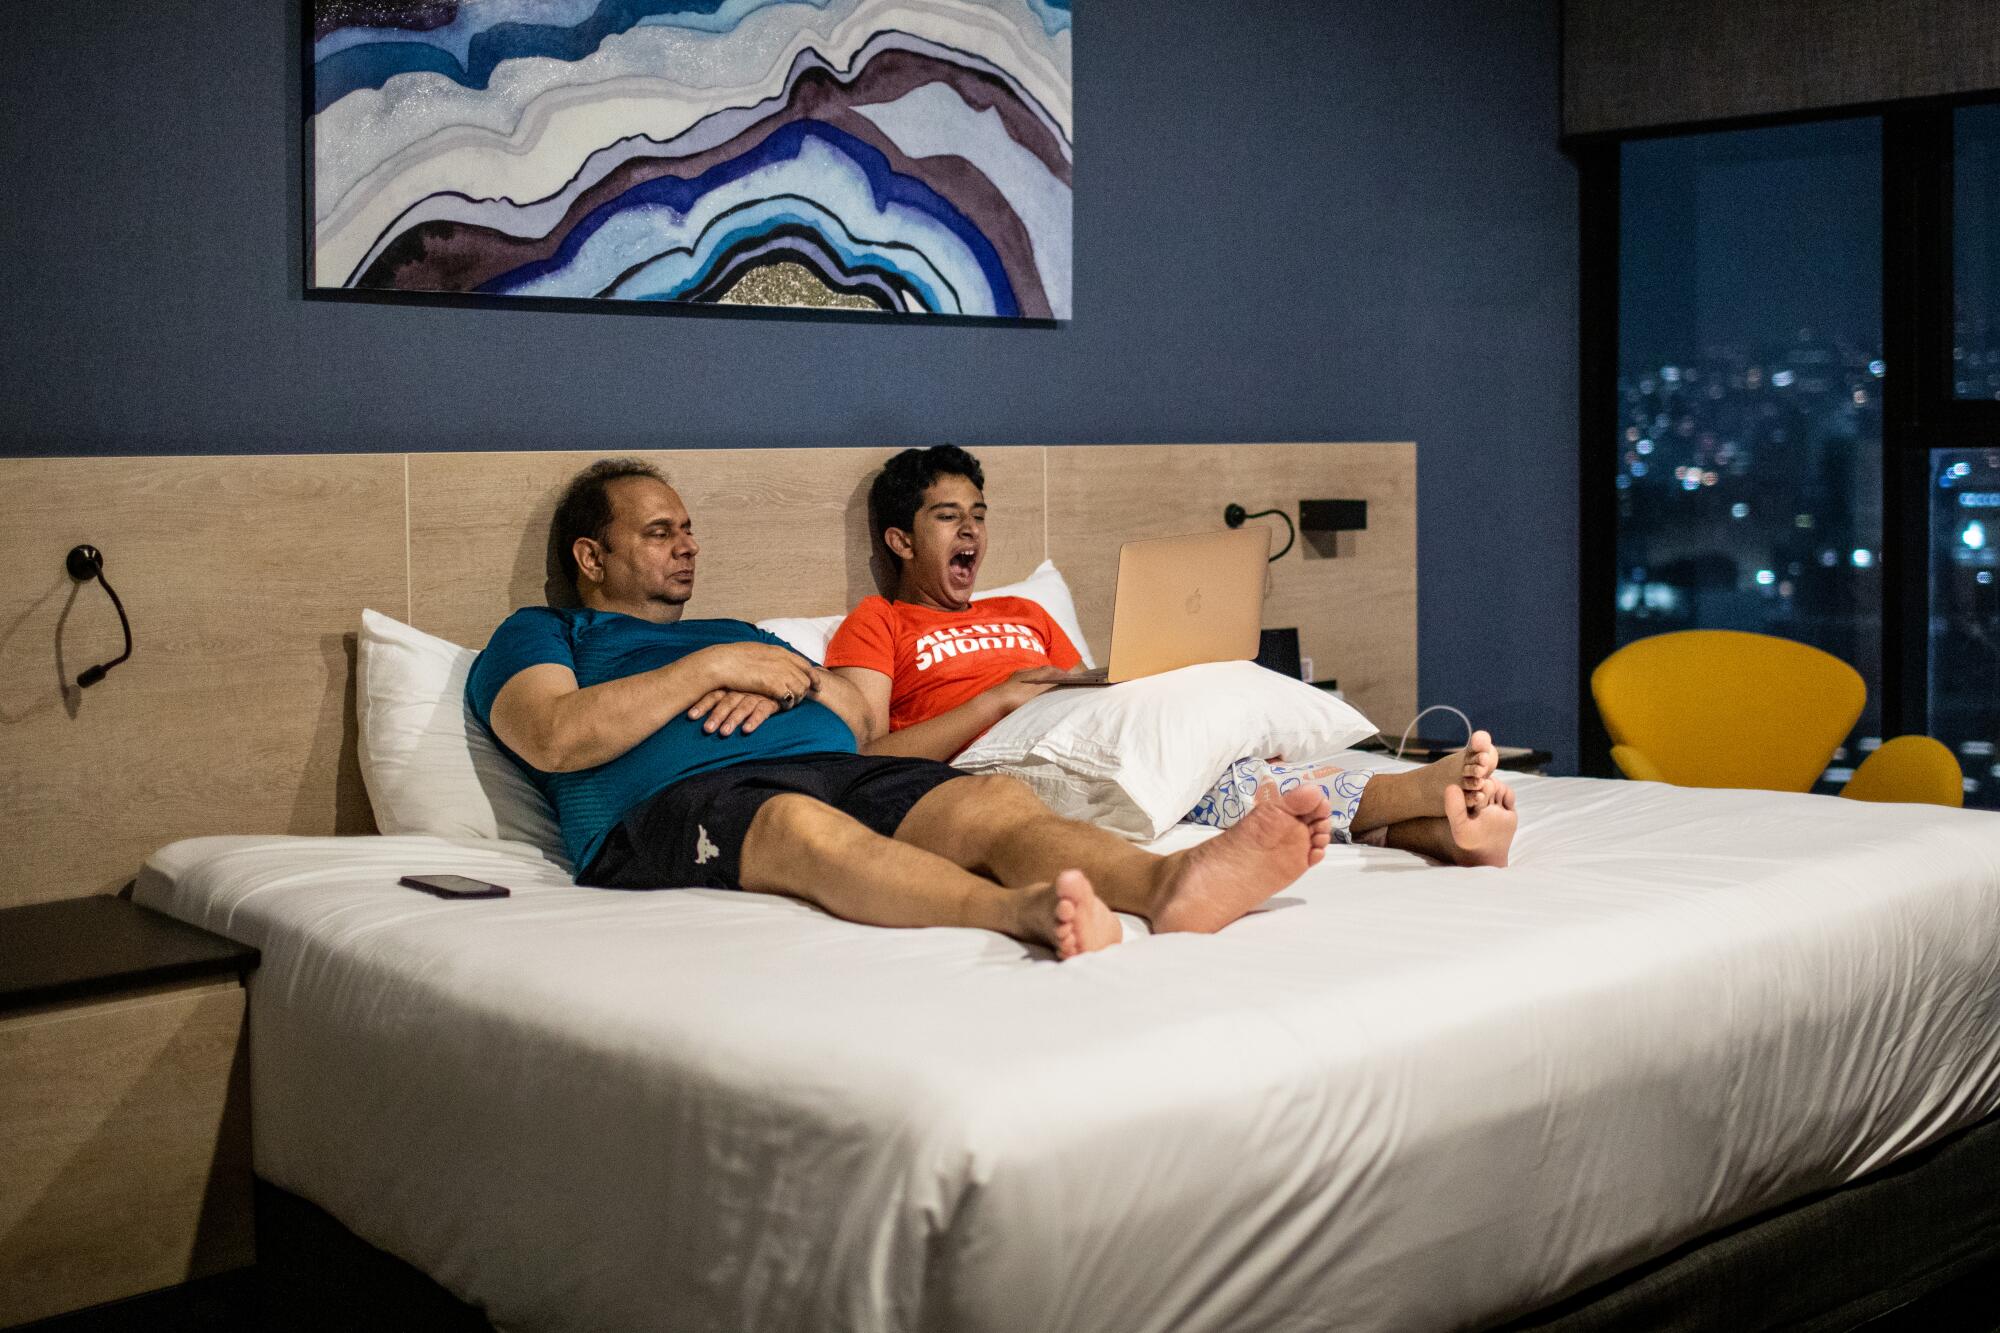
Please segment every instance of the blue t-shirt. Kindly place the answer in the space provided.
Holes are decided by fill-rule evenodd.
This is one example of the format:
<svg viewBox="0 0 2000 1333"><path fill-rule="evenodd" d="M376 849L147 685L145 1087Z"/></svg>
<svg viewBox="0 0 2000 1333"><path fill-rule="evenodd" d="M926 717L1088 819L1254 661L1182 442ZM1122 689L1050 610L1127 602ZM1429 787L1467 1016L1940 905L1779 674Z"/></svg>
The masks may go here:
<svg viewBox="0 0 2000 1333"><path fill-rule="evenodd" d="M818 701L806 699L790 710L774 713L752 733L707 733L683 711L632 749L600 766L568 773L543 773L501 746L554 805L570 858L579 873L591 863L612 827L637 804L681 778L750 761L817 753L855 753L856 739L841 717ZM548 662L569 667L584 688L655 669L709 646L750 641L790 647L777 637L739 620L700 620L658 624L617 612L531 607L518 610L501 624L474 663L465 688L470 709L490 732L492 704L504 685L523 669Z"/></svg>

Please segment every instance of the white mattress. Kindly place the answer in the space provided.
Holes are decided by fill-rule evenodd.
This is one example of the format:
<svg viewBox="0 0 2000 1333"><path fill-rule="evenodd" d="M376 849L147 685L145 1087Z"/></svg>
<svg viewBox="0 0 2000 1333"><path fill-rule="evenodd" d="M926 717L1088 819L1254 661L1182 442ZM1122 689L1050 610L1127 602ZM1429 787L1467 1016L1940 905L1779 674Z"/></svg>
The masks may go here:
<svg viewBox="0 0 2000 1333"><path fill-rule="evenodd" d="M1568 779L1527 779L1515 866L1504 871L1428 867L1399 852L1341 848L1263 911L1212 937L1143 938L1065 965L990 933L858 928L786 899L701 891L630 895L578 888L524 846L411 838L204 838L163 849L141 877L138 900L262 948L251 1018L256 1168L517 1329L996 1330L1435 1329L1476 1325L1532 1309L1731 1220L1860 1175L2000 1108L2000 815ZM511 885L508 901L443 903L394 884L419 871L455 871Z"/></svg>

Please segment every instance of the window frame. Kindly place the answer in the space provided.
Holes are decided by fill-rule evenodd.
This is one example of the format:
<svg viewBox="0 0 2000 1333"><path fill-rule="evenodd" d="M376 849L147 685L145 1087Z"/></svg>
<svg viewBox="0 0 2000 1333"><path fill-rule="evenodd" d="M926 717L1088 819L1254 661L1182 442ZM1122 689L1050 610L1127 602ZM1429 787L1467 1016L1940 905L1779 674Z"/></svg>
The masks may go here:
<svg viewBox="0 0 2000 1333"><path fill-rule="evenodd" d="M1933 449L2000 447L2000 400L1957 398L1952 361L1956 297L1954 255L1954 114L1962 107L2000 103L2000 89L1973 94L1837 107L1806 113L1660 126L1634 132L1576 137L1564 142L1579 177L1579 648L1577 772L1615 778L1609 740L1589 689L1591 673L1616 647L1616 454L1609 446L1618 426L1617 367L1619 324L1621 149L1629 141L1873 116L1882 122L1882 355L1889 369L1882 383L1882 585L1879 707L1884 736L1928 732L1930 652L1930 462Z"/></svg>

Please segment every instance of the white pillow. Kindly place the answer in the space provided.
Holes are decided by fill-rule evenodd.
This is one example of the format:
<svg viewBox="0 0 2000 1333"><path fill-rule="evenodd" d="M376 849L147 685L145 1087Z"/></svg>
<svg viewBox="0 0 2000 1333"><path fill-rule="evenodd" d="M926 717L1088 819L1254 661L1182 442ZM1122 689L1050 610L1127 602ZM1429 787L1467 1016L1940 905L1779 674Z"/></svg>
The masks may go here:
<svg viewBox="0 0 2000 1333"><path fill-rule="evenodd" d="M1375 735L1377 729L1347 703L1326 692L1249 662L1226 662L1190 667L1105 688L1061 688L1043 693L1009 715L952 761L961 770L1008 773L1027 782L1057 813L1094 823L1138 840L1153 839L1181 820L1232 762L1244 757L1318 758Z"/></svg>
<svg viewBox="0 0 2000 1333"><path fill-rule="evenodd" d="M818 617L779 617L757 622L757 628L773 634L816 663L824 663L831 638L845 618L844 614Z"/></svg>
<svg viewBox="0 0 2000 1333"><path fill-rule="evenodd" d="M974 594L973 601L1002 596L1024 597L1042 606L1065 632L1088 668L1096 665L1079 625L1071 593L1054 563L1044 560L1024 581ZM781 617L757 621L757 627L779 637L813 661L823 663L831 639L846 616L836 615L817 617Z"/></svg>
<svg viewBox="0 0 2000 1333"><path fill-rule="evenodd" d="M378 826L383 833L502 839L530 843L566 866L560 828L547 801L472 715L465 701L465 683L477 652L420 631L372 610L363 610L359 639L357 688L361 770Z"/></svg>
<svg viewBox="0 0 2000 1333"><path fill-rule="evenodd" d="M1097 665L1081 629L1071 592L1053 561L1045 559L1027 578L1017 583L973 594L974 602L989 598L1007 596L1026 598L1039 604L1059 625L1077 650L1085 667L1093 668Z"/></svg>

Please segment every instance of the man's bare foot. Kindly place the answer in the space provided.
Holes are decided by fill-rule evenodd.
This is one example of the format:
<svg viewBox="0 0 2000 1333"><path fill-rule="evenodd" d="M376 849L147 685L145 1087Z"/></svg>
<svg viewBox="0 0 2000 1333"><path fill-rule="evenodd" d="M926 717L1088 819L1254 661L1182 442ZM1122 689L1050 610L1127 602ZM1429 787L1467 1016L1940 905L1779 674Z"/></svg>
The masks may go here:
<svg viewBox="0 0 2000 1333"><path fill-rule="evenodd" d="M1266 782L1252 811L1224 833L1165 859L1148 916L1156 932L1214 933L1271 897L1323 857L1331 829L1331 812L1325 794L1314 784L1303 784L1282 795Z"/></svg>
<svg viewBox="0 0 2000 1333"><path fill-rule="evenodd" d="M1079 869L1062 871L1050 885L1022 891L1021 935L1043 943L1055 951L1060 961L1105 948L1122 940L1122 927Z"/></svg>
<svg viewBox="0 0 2000 1333"><path fill-rule="evenodd" d="M1444 794L1445 818L1449 831L1452 862L1462 866L1505 866L1518 823L1513 789L1496 780L1488 779L1486 785L1490 799L1484 807L1475 811L1469 808L1466 791L1457 786L1447 787Z"/></svg>

